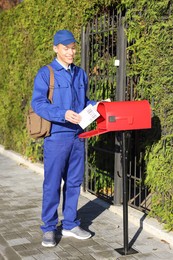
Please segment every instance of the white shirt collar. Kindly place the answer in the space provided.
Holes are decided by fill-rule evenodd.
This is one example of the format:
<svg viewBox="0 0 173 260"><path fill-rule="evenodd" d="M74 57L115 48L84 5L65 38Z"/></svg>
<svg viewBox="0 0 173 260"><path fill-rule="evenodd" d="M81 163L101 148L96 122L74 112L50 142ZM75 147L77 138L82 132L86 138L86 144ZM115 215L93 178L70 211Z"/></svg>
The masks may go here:
<svg viewBox="0 0 173 260"><path fill-rule="evenodd" d="M65 66L56 58L56 61L66 70L70 69L71 72L71 63L68 67L68 68Z"/></svg>

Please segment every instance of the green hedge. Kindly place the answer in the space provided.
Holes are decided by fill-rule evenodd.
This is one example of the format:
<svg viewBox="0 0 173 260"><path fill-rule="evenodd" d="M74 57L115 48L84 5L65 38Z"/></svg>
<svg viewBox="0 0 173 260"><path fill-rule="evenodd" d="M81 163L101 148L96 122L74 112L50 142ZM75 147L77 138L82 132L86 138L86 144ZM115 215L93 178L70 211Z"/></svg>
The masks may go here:
<svg viewBox="0 0 173 260"><path fill-rule="evenodd" d="M149 163L147 165L147 173L146 182L150 187L152 191L152 215L158 217L160 221L166 223L165 227L169 230L171 230L173 226L173 170L172 172L173 166L173 151L172 153L173 145L173 140L172 136L164 138L166 139L162 138L158 143L153 146L148 156Z"/></svg>
<svg viewBox="0 0 173 260"><path fill-rule="evenodd" d="M0 104L0 142L6 147L26 155L32 159L38 160L42 154L37 155L38 151L42 151L38 141L36 150L35 145L28 137L26 130L26 117L31 97L33 86L33 80L39 68L44 65L49 63L53 59L54 55L52 48L52 41L54 33L58 30L66 28L73 31L74 35L80 42L81 26L96 13L112 2L117 1L103 0L86 0L82 1L68 0L70 1L62 0L57 1L53 0L42 1L44 0L26 0L15 8L0 14L0 25L1 29L0 36L0 51L1 55L0 70L0 94L2 102ZM76 59L76 63L80 64L80 45Z"/></svg>
<svg viewBox="0 0 173 260"><path fill-rule="evenodd" d="M152 146L151 143L150 136L148 136L149 143L146 155L146 183L149 187L153 195L152 200L152 209L150 214L158 217L158 219L165 223L168 230L173 230L173 148L173 72L172 68L173 60L172 36L173 20L173 7L172 2L167 0L147 1L143 0L139 1L127 0L123 1L127 9L126 17L127 29L127 36L129 44L128 51L132 56L130 61L127 66L128 74L133 77L136 76L140 76L140 79L136 87L136 91L140 97L150 100L152 107L154 117L157 124L153 126L160 132L161 138L160 142L153 139Z"/></svg>
<svg viewBox="0 0 173 260"><path fill-rule="evenodd" d="M84 24L96 14L107 10L109 6L113 5L126 10L126 28L127 38L129 43L127 51L131 58L127 65L127 74L133 78L138 77L140 79L136 86L137 97L148 99L152 103L154 116L161 125L161 140L148 144L148 148L146 156L147 165L146 170L146 182L154 195L153 198L151 214L157 216L162 222L166 223L168 229L173 229L172 217L173 211L172 199L173 185L172 145L173 99L173 74L172 70L173 58L172 38L173 18L172 1L164 0L151 1L143 0L85 0L81 1L69 0L49 0L45 1L41 0L26 0L13 9L0 13L0 51L1 55L0 66L0 95L1 99L0 106L0 143L9 149L14 150L34 160L42 160L42 141L35 142L29 138L26 129L26 117L31 97L33 85L33 80L38 69L51 61L54 55L52 49L52 36L59 29L66 28L73 31L76 38L80 41L81 26ZM80 65L80 45L76 59L76 63Z"/></svg>

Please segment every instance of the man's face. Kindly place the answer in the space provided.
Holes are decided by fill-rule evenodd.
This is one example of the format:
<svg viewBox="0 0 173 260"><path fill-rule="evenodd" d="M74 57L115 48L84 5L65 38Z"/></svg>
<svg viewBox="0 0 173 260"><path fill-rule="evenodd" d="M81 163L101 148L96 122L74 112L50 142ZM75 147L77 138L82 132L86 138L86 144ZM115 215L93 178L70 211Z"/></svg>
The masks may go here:
<svg viewBox="0 0 173 260"><path fill-rule="evenodd" d="M75 43L71 43L71 44L64 46L66 45L58 44L58 45L53 47L53 48L57 55L58 60L65 66L68 67L72 62L73 64L73 62L75 55L76 51L76 47Z"/></svg>

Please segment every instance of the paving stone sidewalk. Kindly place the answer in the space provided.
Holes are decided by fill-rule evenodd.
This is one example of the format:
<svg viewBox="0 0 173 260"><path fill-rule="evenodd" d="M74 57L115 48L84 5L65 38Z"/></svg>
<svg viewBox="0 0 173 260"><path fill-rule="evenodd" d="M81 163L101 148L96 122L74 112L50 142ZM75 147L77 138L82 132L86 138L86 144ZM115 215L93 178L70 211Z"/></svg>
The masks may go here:
<svg viewBox="0 0 173 260"><path fill-rule="evenodd" d="M56 247L48 249L41 246L42 234L40 230L41 221L40 219L41 211L42 187L43 175L35 172L24 165L20 165L13 160L0 154L0 260L6 259L11 260L25 259L26 260L40 259L51 260L55 259L72 260L99 260L106 259L110 260L137 259L144 259L155 260L162 259L169 260L173 259L173 246L163 239L159 239L148 233L143 230L142 226L138 228L136 225L129 223L129 245L139 253L123 256L115 250L123 247L123 220L119 215L110 211L108 204L102 205L97 198L91 201L85 196L80 196L78 214L82 221L82 226L92 233L92 238L84 241L78 240L74 238L67 238L61 237L60 232L58 238L58 243ZM60 219L62 219L61 210L60 213Z"/></svg>

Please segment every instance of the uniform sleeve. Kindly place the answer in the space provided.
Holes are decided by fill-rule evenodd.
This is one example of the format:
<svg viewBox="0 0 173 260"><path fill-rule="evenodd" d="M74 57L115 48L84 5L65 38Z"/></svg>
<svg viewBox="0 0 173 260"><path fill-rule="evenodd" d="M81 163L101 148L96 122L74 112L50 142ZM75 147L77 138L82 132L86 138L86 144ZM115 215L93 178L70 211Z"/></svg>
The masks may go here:
<svg viewBox="0 0 173 260"><path fill-rule="evenodd" d="M62 122L60 123L66 122L65 117L66 110L62 109L60 109L57 105L51 104L49 100L48 99L48 94L50 78L50 74L49 69L45 66L39 70L35 78L34 82L34 86L32 98L31 105L35 113L36 113L43 118L49 121L54 122Z"/></svg>

